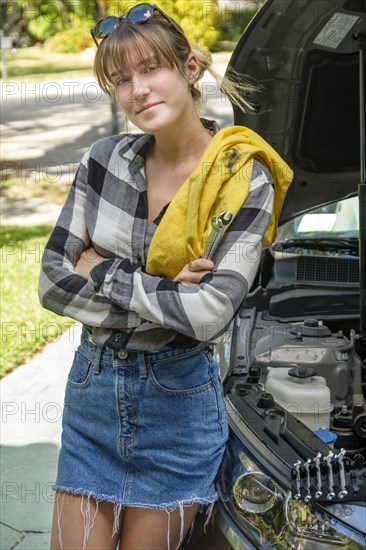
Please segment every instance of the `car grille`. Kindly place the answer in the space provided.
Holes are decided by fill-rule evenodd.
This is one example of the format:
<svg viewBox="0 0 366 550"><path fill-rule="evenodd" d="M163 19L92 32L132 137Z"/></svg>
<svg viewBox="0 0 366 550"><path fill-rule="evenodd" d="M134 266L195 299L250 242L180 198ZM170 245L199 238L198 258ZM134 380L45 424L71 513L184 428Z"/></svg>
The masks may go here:
<svg viewBox="0 0 366 550"><path fill-rule="evenodd" d="M339 283L359 283L359 263L357 259L352 260L346 259L324 257L304 256L298 257L296 280L299 281L313 281Z"/></svg>

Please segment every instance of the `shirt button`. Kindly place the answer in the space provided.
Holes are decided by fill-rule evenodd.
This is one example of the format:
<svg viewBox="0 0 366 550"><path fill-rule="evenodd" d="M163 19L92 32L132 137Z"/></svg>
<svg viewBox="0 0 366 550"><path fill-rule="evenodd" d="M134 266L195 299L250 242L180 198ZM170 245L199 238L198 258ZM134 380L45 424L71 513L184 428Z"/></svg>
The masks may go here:
<svg viewBox="0 0 366 550"><path fill-rule="evenodd" d="M118 358L122 359L126 359L128 356L128 352L127 352L124 350L120 350L117 355L118 355Z"/></svg>

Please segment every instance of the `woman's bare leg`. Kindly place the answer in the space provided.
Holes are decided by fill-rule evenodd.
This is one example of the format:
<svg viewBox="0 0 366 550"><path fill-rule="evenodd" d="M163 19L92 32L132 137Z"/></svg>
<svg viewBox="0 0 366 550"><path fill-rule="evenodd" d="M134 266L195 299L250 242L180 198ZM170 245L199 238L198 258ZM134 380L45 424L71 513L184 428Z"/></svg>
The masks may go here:
<svg viewBox="0 0 366 550"><path fill-rule="evenodd" d="M85 548L87 550L115 550L119 541L122 513L119 508L108 502L103 501L97 502L94 499L83 496L57 492L55 500L53 517L50 550L81 550ZM114 526L117 526L115 522L115 509L117 515L119 512L119 525L118 532L112 537Z"/></svg>
<svg viewBox="0 0 366 550"><path fill-rule="evenodd" d="M198 504L194 505L175 509L171 512L142 508L130 507L125 508L124 513L119 549L122 550L164 550L170 548L170 550L176 550L183 541L184 537L188 531L199 508ZM180 519L184 515L184 524Z"/></svg>

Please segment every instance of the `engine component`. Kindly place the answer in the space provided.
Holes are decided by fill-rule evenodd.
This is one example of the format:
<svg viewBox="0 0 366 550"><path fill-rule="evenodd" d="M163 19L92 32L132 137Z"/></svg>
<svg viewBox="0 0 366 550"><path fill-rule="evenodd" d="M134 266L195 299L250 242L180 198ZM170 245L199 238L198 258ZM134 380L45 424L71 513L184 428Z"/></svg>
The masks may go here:
<svg viewBox="0 0 366 550"><path fill-rule="evenodd" d="M341 333L332 334L328 327L321 324L318 320L308 319L301 323L284 324L266 321L259 313L254 321L256 325L252 331L251 350L251 364L262 368L263 373L268 367L275 368L308 367L315 368L319 376L324 377L331 391L331 402L336 409L346 405L351 405L353 400L353 369L358 360L353 346L348 338ZM243 329L247 334L248 330L244 325Z"/></svg>
<svg viewBox="0 0 366 550"><path fill-rule="evenodd" d="M312 430L315 431L320 428L330 428L330 413L332 409L330 390L324 377L316 376L316 370L308 367L295 367L291 369L285 368L276 368L268 367L268 373L265 385L266 392L271 393L275 401L285 409L289 411Z"/></svg>

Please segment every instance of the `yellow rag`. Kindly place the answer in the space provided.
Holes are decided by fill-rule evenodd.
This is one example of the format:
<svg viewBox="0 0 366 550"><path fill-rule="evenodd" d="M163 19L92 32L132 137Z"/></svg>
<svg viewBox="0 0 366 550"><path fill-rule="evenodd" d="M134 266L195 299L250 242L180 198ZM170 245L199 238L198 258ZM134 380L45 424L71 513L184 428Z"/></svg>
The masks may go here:
<svg viewBox="0 0 366 550"><path fill-rule="evenodd" d="M275 150L255 132L243 126L230 126L218 131L210 142L191 176L185 181L169 205L154 235L149 248L146 268L148 273L173 279L187 263L202 256L211 231L211 218L223 211L232 212L235 218L248 195L249 191L254 159L259 160L270 172L274 181L274 203L272 215L263 239L263 246L268 247L275 239L278 219L286 192L292 180L293 175L292 171Z"/></svg>

